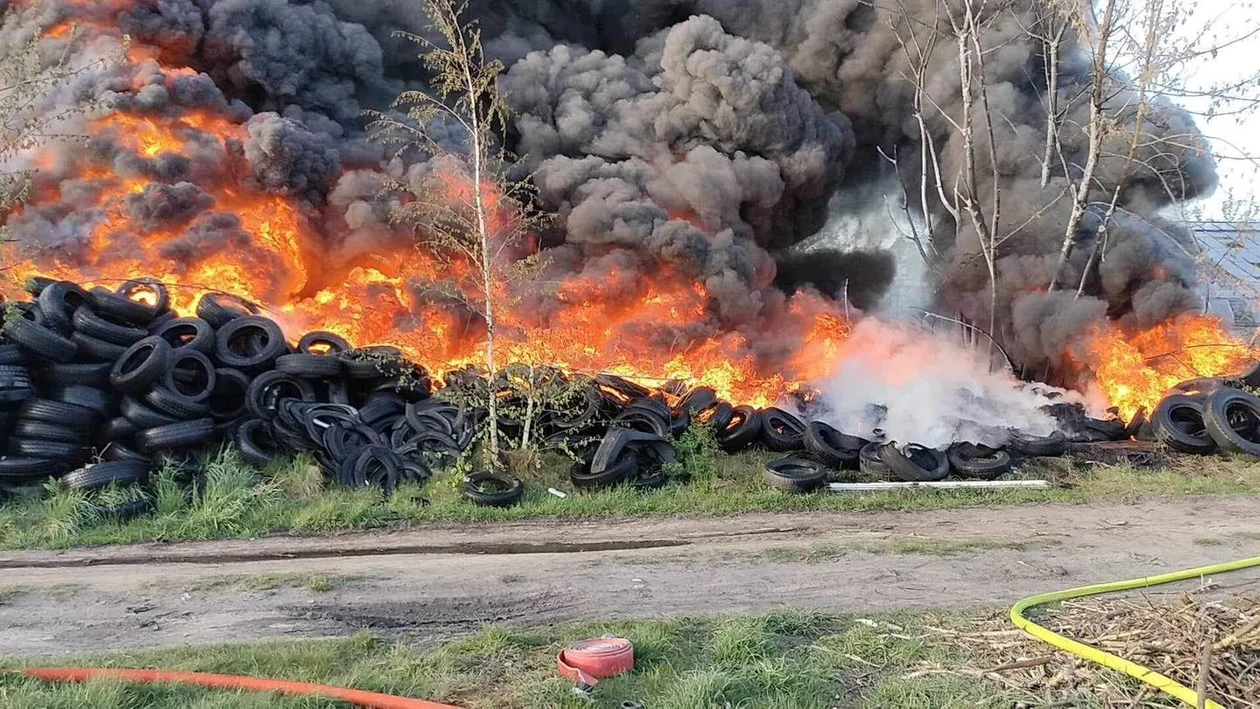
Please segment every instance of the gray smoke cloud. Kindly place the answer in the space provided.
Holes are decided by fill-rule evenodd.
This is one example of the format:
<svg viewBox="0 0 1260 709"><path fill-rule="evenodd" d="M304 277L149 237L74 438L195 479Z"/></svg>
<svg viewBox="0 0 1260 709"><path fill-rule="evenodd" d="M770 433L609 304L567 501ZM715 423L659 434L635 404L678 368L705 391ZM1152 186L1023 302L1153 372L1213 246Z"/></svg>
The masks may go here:
<svg viewBox="0 0 1260 709"><path fill-rule="evenodd" d="M516 112L508 147L525 156L543 204L558 214L554 228L542 236L551 265L530 298L540 319L560 310L552 283L569 279L569 296L597 280L589 298L634 298L638 281L665 273L706 286L709 320L672 332L666 323L648 337L679 341L735 329L768 366L795 349L792 334L777 326L792 291L817 290L861 307L877 305L894 275L890 260L866 250L870 239L831 240L825 258L792 249L825 226L830 198L886 178L877 149L900 156L912 208L933 215L932 241L941 254L937 306L987 325L990 296L988 275L973 228L951 222L933 195L918 205L919 136L898 31L948 30L938 0L902 2L911 19L899 21L885 7L858 0L473 0L489 52L509 65L500 85ZM0 54L22 45L41 27L74 20L119 31L77 40L78 57L101 56L125 33L158 57L86 74L48 100L52 105L97 98L132 116L173 117L203 111L242 126L228 142L187 133L182 154L145 155L110 131L94 131L86 153L121 176L158 182L127 198L123 207L139 229L192 229L175 256L196 258L196 248L236 243L232 228L190 185L238 184L294 198L314 217L310 229L332 261L348 263L384 242L406 239L388 220L397 199L378 194L386 178L416 182L430 167L390 157L364 140L363 109L384 109L401 89L427 89L416 44L391 36L395 30L424 32L421 0L136 0L118 13L110 4L46 0L37 5L1 1ZM1067 221L1066 177L1056 168L1043 188L1039 163L1046 120L1039 44L1025 37L1039 0L1002 3L984 38L990 99L1003 117L993 125L997 154L979 149L980 203L1001 189L1004 223L1025 225L1006 242L997 264L997 332L1016 361L1036 372L1055 367L1067 344L1104 319L1137 327L1159 322L1196 305L1186 237L1154 215L1171 202L1207 194L1214 186L1214 166L1189 115L1164 100L1152 103L1133 163L1125 162L1128 136L1118 131L1094 175L1101 195L1118 190L1120 209L1098 241L1098 213L1087 215L1066 270L1069 293L1046 293ZM38 203L9 220L16 238L30 244L53 245L67 258L106 215L87 187L54 170L39 179L59 183L59 200ZM945 118L961 112L956 59L944 51L928 68L926 86L940 113L927 118L943 171L952 175L962 162L962 143ZM1064 119L1065 163L1082 164L1087 145L1081 101ZM1063 99L1080 94L1089 68L1070 41L1060 89ZM1118 76L1110 100L1119 127L1134 127L1133 94ZM65 40L46 40L49 60L65 50Z"/></svg>
<svg viewBox="0 0 1260 709"><path fill-rule="evenodd" d="M637 53L629 58L564 45L528 55L512 67L500 84L519 114L517 150L527 157L526 168L534 173L543 203L563 216L566 241L593 254L612 248L640 249L664 262L703 282L714 299L719 319L732 327L762 315L772 262L766 248L798 240L821 226L827 197L841 177L854 142L844 117L824 112L795 81L792 71L771 47L727 34L713 18L694 17L642 42Z"/></svg>

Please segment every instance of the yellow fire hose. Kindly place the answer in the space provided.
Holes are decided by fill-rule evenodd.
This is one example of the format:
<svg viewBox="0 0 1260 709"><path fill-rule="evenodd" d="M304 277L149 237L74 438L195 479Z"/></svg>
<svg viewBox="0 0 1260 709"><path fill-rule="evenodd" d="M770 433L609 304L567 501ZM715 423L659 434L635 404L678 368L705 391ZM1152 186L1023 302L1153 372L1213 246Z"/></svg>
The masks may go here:
<svg viewBox="0 0 1260 709"><path fill-rule="evenodd" d="M1131 676L1191 706L1198 706L1199 696L1196 691L1152 669L1063 636L1035 623L1024 616L1025 611L1037 606L1078 598L1160 585L1260 566L1260 557L1239 560L1143 578L1097 584L1032 596L1018 601L1010 610L1010 617L1015 626L1036 638L1064 651ZM1208 709L1225 709L1222 705L1209 699L1202 705Z"/></svg>

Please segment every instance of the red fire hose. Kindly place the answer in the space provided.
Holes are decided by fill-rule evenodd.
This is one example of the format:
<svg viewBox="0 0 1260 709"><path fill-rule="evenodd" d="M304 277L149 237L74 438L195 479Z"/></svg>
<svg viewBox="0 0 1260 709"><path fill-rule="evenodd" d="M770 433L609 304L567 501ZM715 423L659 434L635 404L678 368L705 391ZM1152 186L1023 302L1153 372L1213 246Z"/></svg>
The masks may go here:
<svg viewBox="0 0 1260 709"><path fill-rule="evenodd" d="M108 678L140 683L172 683L218 689L228 689L280 693L297 696L314 696L340 700L369 709L460 709L452 705L361 690L299 682L241 676L165 670L56 667L35 667L16 670L32 678L51 681L76 682Z"/></svg>
<svg viewBox="0 0 1260 709"><path fill-rule="evenodd" d="M557 667L562 677L574 681L581 692L589 692L597 683L598 679L612 677L630 672L634 666L634 657L633 646L629 640L614 637L590 638L577 642L561 651L557 656Z"/></svg>

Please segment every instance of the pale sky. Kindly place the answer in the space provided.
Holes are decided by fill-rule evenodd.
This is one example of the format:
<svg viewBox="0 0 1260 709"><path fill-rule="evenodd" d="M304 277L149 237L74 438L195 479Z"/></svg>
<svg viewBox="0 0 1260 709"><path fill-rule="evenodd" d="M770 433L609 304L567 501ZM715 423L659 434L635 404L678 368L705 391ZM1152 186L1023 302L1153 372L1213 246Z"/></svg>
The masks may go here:
<svg viewBox="0 0 1260 709"><path fill-rule="evenodd" d="M1175 73L1189 91L1204 91L1224 84L1260 77L1260 6L1253 2L1234 2L1223 0L1140 0L1139 4L1154 1L1162 2L1167 7L1180 5L1188 15L1177 23L1181 31L1173 41L1193 42L1198 35L1200 47L1224 47L1213 56L1205 56L1187 63ZM1203 218L1260 218L1260 210L1248 216L1238 212L1238 206L1228 204L1232 200L1250 201L1254 208L1260 200L1260 113L1254 105L1235 115L1224 113L1208 117L1213 101L1205 98L1177 98L1178 103L1195 113L1200 128L1212 139L1214 151L1218 156L1219 187L1212 197L1185 210L1192 216L1196 208L1202 208ZM1234 90L1233 94L1260 99L1260 87L1254 84ZM1247 103L1237 101L1221 107L1226 113L1242 107Z"/></svg>

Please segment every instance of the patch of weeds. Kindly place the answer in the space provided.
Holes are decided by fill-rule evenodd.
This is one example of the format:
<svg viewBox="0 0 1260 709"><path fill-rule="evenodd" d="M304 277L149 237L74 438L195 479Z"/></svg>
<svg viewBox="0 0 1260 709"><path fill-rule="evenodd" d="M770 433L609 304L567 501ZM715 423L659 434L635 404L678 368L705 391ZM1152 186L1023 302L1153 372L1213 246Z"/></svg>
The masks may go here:
<svg viewBox="0 0 1260 709"><path fill-rule="evenodd" d="M978 553L988 551L1022 551L1053 546L1059 543L1054 539L1016 540L985 538L948 540L925 538L907 538L905 539L893 539L878 543L861 545L857 548L868 553L913 554L935 556L948 556Z"/></svg>
<svg viewBox="0 0 1260 709"><path fill-rule="evenodd" d="M774 547L765 549L761 553L761 558L772 563L821 563L835 560L845 555L846 551L837 545L831 544L817 544L804 547Z"/></svg>
<svg viewBox="0 0 1260 709"><path fill-rule="evenodd" d="M269 476L272 481L290 500L306 500L316 498L325 490L325 481L323 471L309 454L303 453L292 458L275 461L264 472L264 476Z"/></svg>
<svg viewBox="0 0 1260 709"><path fill-rule="evenodd" d="M49 494L44 503L45 512L38 534L51 545L58 545L66 542L83 531L87 527L100 521L99 508L89 500L86 493L53 481L48 484Z"/></svg>
<svg viewBox="0 0 1260 709"><path fill-rule="evenodd" d="M208 539L234 535L246 530L249 517L256 514L264 515L282 499L284 492L273 482L261 481L257 473L249 466L244 464L234 452L226 451L206 462L200 490L195 491L193 501L180 522L178 529L181 536L193 539Z"/></svg>
<svg viewBox="0 0 1260 709"><path fill-rule="evenodd" d="M667 474L675 475L688 474L693 485L706 486L712 483L717 476L719 458L726 455L719 447L712 429L706 425L691 425L675 441L678 463L678 470L672 472L667 470Z"/></svg>
<svg viewBox="0 0 1260 709"><path fill-rule="evenodd" d="M201 592L221 592L225 591L252 592L274 591L283 588L304 588L315 593L326 593L336 588L366 578L356 574L346 574L308 573L296 572L292 573L258 574L234 574L210 576L198 579L186 587L188 591Z"/></svg>

